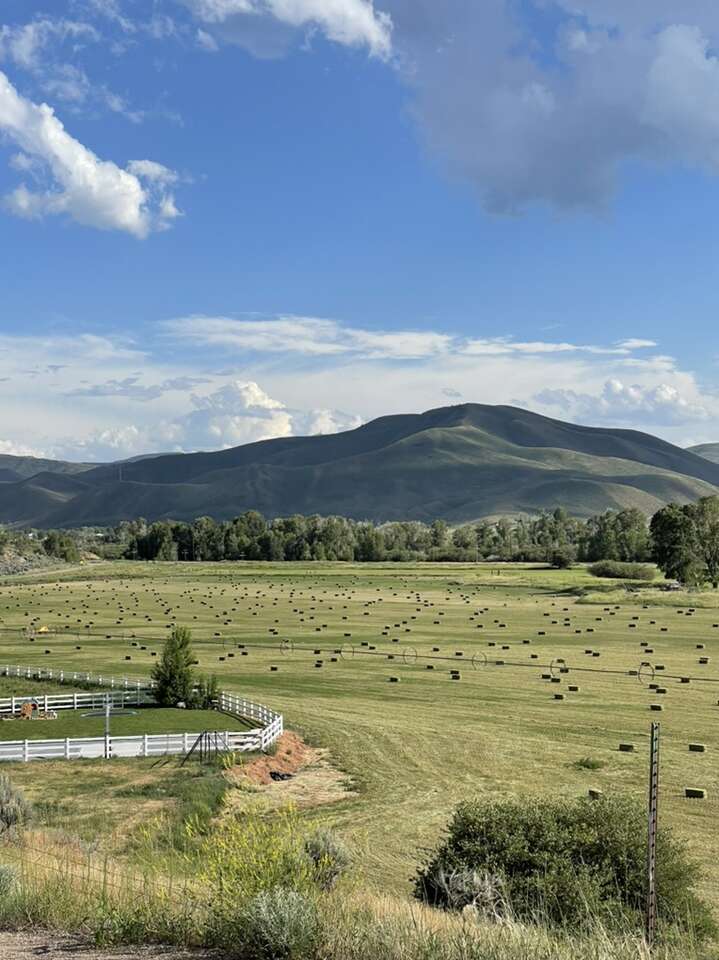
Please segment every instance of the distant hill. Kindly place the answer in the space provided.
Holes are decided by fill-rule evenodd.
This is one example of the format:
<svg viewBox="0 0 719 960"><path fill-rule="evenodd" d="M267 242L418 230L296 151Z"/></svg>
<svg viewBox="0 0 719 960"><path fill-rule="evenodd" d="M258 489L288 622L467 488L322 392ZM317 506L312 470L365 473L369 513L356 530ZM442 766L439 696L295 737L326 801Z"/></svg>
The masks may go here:
<svg viewBox="0 0 719 960"><path fill-rule="evenodd" d="M714 463L719 464L719 443L706 443L687 448L692 452Z"/></svg>
<svg viewBox="0 0 719 960"><path fill-rule="evenodd" d="M41 472L61 474L77 474L97 465L93 464L76 463L31 457L0 454L0 482L9 482L30 478Z"/></svg>
<svg viewBox="0 0 719 960"><path fill-rule="evenodd" d="M577 517L632 506L650 514L670 500L685 502L719 492L719 465L652 436L635 431L585 427L554 420L514 407L467 404L431 410L422 414L381 417L355 430L333 435L268 440L216 452L159 455L119 464L79 467L76 471L43 469L31 477L0 484L0 522L42 526L72 526L115 523L133 517L189 519L206 514L222 520L254 508L270 517L295 513L337 514L374 520L443 518L453 523L501 515L532 514L561 505Z"/></svg>

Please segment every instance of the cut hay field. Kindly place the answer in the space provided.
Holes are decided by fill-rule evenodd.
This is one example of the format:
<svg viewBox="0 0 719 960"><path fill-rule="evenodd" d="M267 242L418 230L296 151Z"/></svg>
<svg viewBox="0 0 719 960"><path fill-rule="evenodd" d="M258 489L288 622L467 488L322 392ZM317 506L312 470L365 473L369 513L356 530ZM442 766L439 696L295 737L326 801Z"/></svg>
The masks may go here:
<svg viewBox="0 0 719 960"><path fill-rule="evenodd" d="M564 573L518 565L185 564L134 564L117 562L0 583L0 662L147 677L172 623L191 627L201 670L219 675L220 685L283 711L286 725L325 749L353 783L353 795L305 814L331 823L356 850L365 884L381 891L409 889L408 881L424 847L436 841L455 803L472 795L583 794L590 788L645 793L649 724L655 718L662 722L661 819L687 840L708 874L702 892L719 908L719 768L719 607L712 595L675 596L647 588L633 594L619 588L603 596L600 583L580 569ZM42 777L57 804L71 788L70 769L82 778L82 766L40 763L12 766L12 777L36 796ZM629 675L643 660L653 664L662 694ZM95 801L103 805L102 764L89 763ZM111 762L113 789L118 789L117 772L132 779L133 764ZM705 787L707 800L684 800L684 787ZM553 661L558 684L542 678ZM567 592L582 586L594 592L582 598ZM619 742L635 743L635 753L619 752ZM705 744L705 753L690 752L689 743ZM599 763L598 770L581 765L584 757ZM145 763L137 767L138 780L148 773ZM450 669L460 670L460 680L450 680ZM662 703L662 712L650 712L651 703ZM558 674L560 657L570 672Z"/></svg>

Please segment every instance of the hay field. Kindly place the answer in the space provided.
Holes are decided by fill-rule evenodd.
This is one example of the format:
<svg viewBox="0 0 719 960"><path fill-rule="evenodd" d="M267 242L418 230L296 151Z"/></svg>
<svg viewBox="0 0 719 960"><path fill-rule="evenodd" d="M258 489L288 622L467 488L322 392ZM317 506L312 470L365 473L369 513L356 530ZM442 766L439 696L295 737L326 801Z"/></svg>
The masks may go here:
<svg viewBox="0 0 719 960"><path fill-rule="evenodd" d="M662 722L662 820L687 839L708 874L703 893L719 907L719 839L715 827L719 810L719 607L711 594L681 596L648 589L632 594L619 587L606 593L584 570L551 571L526 565L136 564L115 562L28 578L7 579L0 584L0 662L141 677L148 674L171 624L191 627L201 670L218 674L221 685L284 711L287 726L328 751L353 784L353 796L305 815L329 821L357 851L365 884L380 891L404 890L423 847L434 843L455 803L473 794L581 794L592 788L645 793L649 725L655 718ZM13 766L14 779L37 786L41 765ZM56 792L72 784L59 770L47 770ZM705 787L707 800L684 800L684 787ZM581 598L569 592L583 586L595 592ZM586 757L601 765L594 770L577 763ZM619 752L619 742L635 744L635 752ZM705 744L704 753L690 752L689 743Z"/></svg>

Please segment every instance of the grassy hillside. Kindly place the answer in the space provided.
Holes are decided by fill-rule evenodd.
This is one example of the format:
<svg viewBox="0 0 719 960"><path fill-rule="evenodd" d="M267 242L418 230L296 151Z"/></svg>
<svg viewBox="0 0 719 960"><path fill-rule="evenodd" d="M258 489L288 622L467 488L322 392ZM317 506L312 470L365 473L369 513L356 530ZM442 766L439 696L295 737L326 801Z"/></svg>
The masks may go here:
<svg viewBox="0 0 719 960"><path fill-rule="evenodd" d="M589 428L557 421L515 408L467 404L411 415L380 418L357 429L336 435L268 440L217 452L162 455L117 465L98 466L61 481L46 472L29 480L4 484L0 490L0 521L62 526L115 523L131 517L190 519L205 513L221 520L255 508L269 517L294 513L338 514L377 521L399 519L466 521L488 516L532 513L562 505L580 517L611 509L637 507L649 514L670 500L685 502L718 492L719 465L649 435L633 431Z"/></svg>
<svg viewBox="0 0 719 960"><path fill-rule="evenodd" d="M690 451L714 463L719 463L719 443L707 443L694 446L689 448Z"/></svg>

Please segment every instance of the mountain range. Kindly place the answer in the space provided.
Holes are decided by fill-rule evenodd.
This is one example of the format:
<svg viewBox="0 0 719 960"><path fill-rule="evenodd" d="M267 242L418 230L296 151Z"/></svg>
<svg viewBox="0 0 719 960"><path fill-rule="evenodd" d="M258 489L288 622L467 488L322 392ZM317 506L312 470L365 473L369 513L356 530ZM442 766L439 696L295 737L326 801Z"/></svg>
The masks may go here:
<svg viewBox="0 0 719 960"><path fill-rule="evenodd" d="M111 464L85 464L0 455L0 523L47 528L113 524L139 516L188 520L204 514L222 520L254 508L269 517L299 513L337 514L374 521L442 518L453 523L503 515L533 514L560 506L581 518L610 509L636 507L649 515L668 501L686 502L719 492L719 444L685 450L648 434L630 430L587 427L554 420L516 407L464 404L415 414L384 416L351 431L330 435L271 439L213 452L162 454Z"/></svg>

